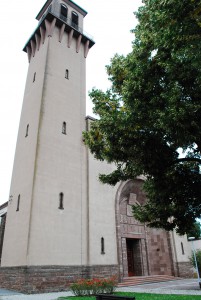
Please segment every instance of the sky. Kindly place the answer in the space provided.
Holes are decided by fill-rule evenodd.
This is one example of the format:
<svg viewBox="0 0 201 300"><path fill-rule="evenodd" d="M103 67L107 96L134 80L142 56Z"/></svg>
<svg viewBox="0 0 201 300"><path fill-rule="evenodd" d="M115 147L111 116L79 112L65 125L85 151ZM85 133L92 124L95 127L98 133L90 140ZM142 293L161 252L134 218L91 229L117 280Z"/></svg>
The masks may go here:
<svg viewBox="0 0 201 300"><path fill-rule="evenodd" d="M9 1L2 1L0 13L0 35L1 39L0 56L0 102L1 106L0 113L0 204L8 201L17 136L24 91L28 64L27 54L21 50L37 26L36 16L44 4L46 0L11 0ZM90 50L87 59L87 94L94 86L104 90L108 88L110 84L106 77L105 65L109 64L112 57L116 53L125 55L131 51L131 46L134 35L129 31L136 26L137 22L133 13L142 5L141 0L126 0L122 1L110 0L73 0L89 13L84 20L84 30L91 35L92 35L96 43ZM86 115L92 115L92 104L87 96L87 108Z"/></svg>

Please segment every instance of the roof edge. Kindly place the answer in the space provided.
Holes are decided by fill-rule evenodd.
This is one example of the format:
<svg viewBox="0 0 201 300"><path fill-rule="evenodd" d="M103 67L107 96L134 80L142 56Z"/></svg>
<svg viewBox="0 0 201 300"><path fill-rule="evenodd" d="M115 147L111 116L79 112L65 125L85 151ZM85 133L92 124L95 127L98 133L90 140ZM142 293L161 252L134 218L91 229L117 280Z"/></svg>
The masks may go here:
<svg viewBox="0 0 201 300"><path fill-rule="evenodd" d="M87 115L85 118L85 120L87 120L96 121L97 119L91 116Z"/></svg>
<svg viewBox="0 0 201 300"><path fill-rule="evenodd" d="M2 209L7 207L8 205L8 201L0 205L0 210L2 210Z"/></svg>

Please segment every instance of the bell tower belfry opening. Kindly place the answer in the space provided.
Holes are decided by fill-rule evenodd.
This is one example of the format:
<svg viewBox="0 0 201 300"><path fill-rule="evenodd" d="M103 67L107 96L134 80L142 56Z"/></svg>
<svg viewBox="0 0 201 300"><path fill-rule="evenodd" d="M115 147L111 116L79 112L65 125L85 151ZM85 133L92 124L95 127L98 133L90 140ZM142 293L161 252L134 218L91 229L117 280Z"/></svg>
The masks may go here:
<svg viewBox="0 0 201 300"><path fill-rule="evenodd" d="M68 280L62 281L62 276L69 276L69 283L81 274L88 264L87 257L88 246L86 212L86 151L82 139L82 133L85 129L86 99L86 59L89 50L94 44L93 38L84 31L83 24L87 12L71 0L47 0L37 16L38 25L26 44L23 50L27 53L29 64L17 142L10 192L13 197L13 201L9 202L2 254L1 267L10 267L18 269L23 267L27 270L31 267L39 276L45 277L45 272L52 272L52 277L56 273L61 275L58 280L58 287L67 286ZM26 281L31 282L31 273L26 271ZM13 246L16 252L13 256ZM43 282L45 290L45 278Z"/></svg>

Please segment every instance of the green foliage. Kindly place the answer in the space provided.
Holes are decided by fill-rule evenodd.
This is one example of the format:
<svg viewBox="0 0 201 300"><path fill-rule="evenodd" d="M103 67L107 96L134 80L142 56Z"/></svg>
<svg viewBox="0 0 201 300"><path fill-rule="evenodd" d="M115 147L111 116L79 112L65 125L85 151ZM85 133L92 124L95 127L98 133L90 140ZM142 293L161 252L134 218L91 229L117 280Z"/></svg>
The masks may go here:
<svg viewBox="0 0 201 300"><path fill-rule="evenodd" d="M93 278L95 279L81 279L76 282L71 284L70 286L70 290L72 291L75 296L85 296L96 295L100 293L112 293L115 291L115 287L117 283L115 278L105 279L99 279Z"/></svg>
<svg viewBox="0 0 201 300"><path fill-rule="evenodd" d="M191 230L188 231L187 236L190 237L195 237L195 239L197 239L201 238L201 224L199 222L195 222L192 227Z"/></svg>
<svg viewBox="0 0 201 300"><path fill-rule="evenodd" d="M169 294L171 295L165 294L156 294L140 293L122 292L119 292L115 293L115 294L123 296L127 296L136 297L136 300L196 300L200 299L200 296L198 295L175 295ZM58 299L61 300L59 299L67 300L96 300L96 298L91 296L92 297L88 297L84 296L85 297L62 297Z"/></svg>
<svg viewBox="0 0 201 300"><path fill-rule="evenodd" d="M135 218L151 227L159 227L168 230L176 229L178 233L183 234L190 230L196 217L200 217L201 213L201 176L200 172L201 158L201 23L201 1L187 0L144 0L144 6L140 7L136 15L140 24L132 31L135 36L132 52L126 56L115 55L107 69L108 75L113 87L105 92L94 88L89 94L94 104L94 112L99 118L91 124L90 131L84 133L85 142L96 158L116 165L116 170L110 174L100 174L100 181L113 185L122 180L133 179L140 175L145 175L147 179L144 186L148 201L145 206L135 206L133 210Z"/></svg>
<svg viewBox="0 0 201 300"><path fill-rule="evenodd" d="M200 275L201 273L201 250L196 250L195 253L198 267L199 273ZM195 267L193 268L196 268L196 266L194 258L193 251L190 258L190 260L191 264Z"/></svg>
<svg viewBox="0 0 201 300"><path fill-rule="evenodd" d="M200 295L196 296L190 295L183 295L165 294L155 294L141 293L123 292L118 292L118 295L127 296L131 296L136 297L136 300L198 300L200 297Z"/></svg>

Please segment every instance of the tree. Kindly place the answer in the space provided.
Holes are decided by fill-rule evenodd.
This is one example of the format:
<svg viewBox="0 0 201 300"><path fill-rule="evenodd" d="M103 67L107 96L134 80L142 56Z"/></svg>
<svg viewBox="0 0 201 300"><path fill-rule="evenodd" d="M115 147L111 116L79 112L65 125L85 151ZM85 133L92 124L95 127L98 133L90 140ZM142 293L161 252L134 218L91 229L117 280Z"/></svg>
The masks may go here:
<svg viewBox="0 0 201 300"><path fill-rule="evenodd" d="M99 117L91 125L90 131L84 133L85 142L97 160L105 160L116 165L116 170L110 174L100 174L101 182L114 185L121 180L133 179L140 175L146 175L144 187L148 200L144 206L134 206L133 211L135 218L142 222L146 222L148 226L170 230L176 229L178 233L183 234L190 230L196 217L201 217L201 176L200 172L201 154L201 1L191 0L143 0L144 6L140 7L136 15L139 21L137 27L132 31L135 35L132 52L125 56L116 54L111 61L110 65L106 67L109 78L112 84L111 88L105 92L95 88L89 93L94 105L94 113Z"/></svg>
<svg viewBox="0 0 201 300"><path fill-rule="evenodd" d="M187 236L190 237L195 237L195 239L197 239L201 238L201 226L199 222L194 222L192 229L188 231Z"/></svg>

